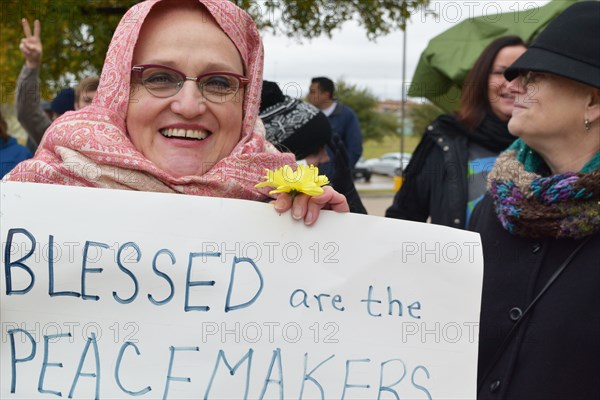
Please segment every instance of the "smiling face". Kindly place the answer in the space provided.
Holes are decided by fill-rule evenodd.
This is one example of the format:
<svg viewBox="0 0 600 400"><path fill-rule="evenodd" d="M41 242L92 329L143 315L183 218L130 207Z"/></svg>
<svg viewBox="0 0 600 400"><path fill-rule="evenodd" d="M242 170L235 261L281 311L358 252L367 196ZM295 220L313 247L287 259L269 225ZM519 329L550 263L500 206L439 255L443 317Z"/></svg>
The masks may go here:
<svg viewBox="0 0 600 400"><path fill-rule="evenodd" d="M210 103L203 97L195 82L186 80L179 92L171 97L159 98L152 95L140 83L132 83L130 102L126 119L128 133L135 147L147 158L164 171L175 177L201 175L208 171L215 163L229 155L241 137L243 110L243 88L232 100L222 103ZM242 60L235 46L207 12L197 6L188 4L184 7L153 10L145 21L136 45L132 64L162 64L179 70L189 77L195 77L208 72L230 72L243 75L244 71Z"/></svg>
<svg viewBox="0 0 600 400"><path fill-rule="evenodd" d="M539 153L554 173L580 170L600 149L600 131L596 124L600 116L600 90L555 74L539 72L529 72L525 76L520 76L510 82L509 88L515 96L515 102L513 114L508 124L509 131L514 135L519 137L530 147ZM587 118L590 122L589 131L583 123Z"/></svg>
<svg viewBox="0 0 600 400"><path fill-rule="evenodd" d="M508 89L508 82L504 77L504 71L526 51L525 46L510 46L504 48L499 51L495 59L489 76L488 85L488 96L492 112L502 121L507 122L510 118L512 114L514 101L514 95Z"/></svg>
<svg viewBox="0 0 600 400"><path fill-rule="evenodd" d="M526 84L523 77L518 77L510 83L509 88L515 96L515 104L513 115L508 125L510 131L513 135L523 138L531 147L536 149L545 147L547 143L556 143L556 139L565 138L572 138L576 140L585 139L585 132L580 139L576 134L582 127L591 89L577 82L554 74L534 72L530 74L529 82Z"/></svg>

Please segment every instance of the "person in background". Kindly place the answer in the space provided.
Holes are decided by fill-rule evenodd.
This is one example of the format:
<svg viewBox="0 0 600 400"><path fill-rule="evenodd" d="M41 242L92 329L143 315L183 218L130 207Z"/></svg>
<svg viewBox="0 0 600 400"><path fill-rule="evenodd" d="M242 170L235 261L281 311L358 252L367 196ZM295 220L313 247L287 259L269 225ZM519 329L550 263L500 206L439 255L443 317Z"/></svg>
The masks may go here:
<svg viewBox="0 0 600 400"><path fill-rule="evenodd" d="M85 78L80 81L75 89L75 101L74 105L75 111L91 105L96 93L99 83L99 78L96 76L90 76Z"/></svg>
<svg viewBox="0 0 600 400"><path fill-rule="evenodd" d="M75 90L69 87L67 88L61 89L53 99L50 106L52 112L52 116L50 121L45 121L49 124L54 120L62 115L67 112L75 110L75 105L76 101Z"/></svg>
<svg viewBox="0 0 600 400"><path fill-rule="evenodd" d="M484 257L484 271L479 340L478 399L600 399L600 393L600 243L600 47L594 39L600 37L600 1L581 1L567 8L541 32L528 50L504 72L510 82L508 89L515 97L514 111L508 125L510 132L518 139L499 156L489 176L489 191L473 212L470 229L480 233Z"/></svg>
<svg viewBox="0 0 600 400"><path fill-rule="evenodd" d="M307 98L308 102L320 109L328 118L333 128L334 132L338 134L345 146L348 157L349 167L353 169L362 154L363 149L362 144L362 133L358 119L354 111L334 98L335 88L334 82L330 79L325 77L316 77L312 79Z"/></svg>
<svg viewBox="0 0 600 400"><path fill-rule="evenodd" d="M273 199L275 211L282 212L290 210L294 219L311 226L318 218L321 209L349 212L346 198L327 185L319 196L281 194L271 197L268 189L254 187L266 178L266 169L273 170L287 165L296 166L293 155L281 153L265 140L263 126L258 117L263 66L263 48L259 32L250 16L228 0L149 0L134 5L123 17L116 30L108 50L96 96L92 104L84 109L64 114L51 125L33 159L20 164L7 176L7 180L143 191L245 199L264 202ZM97 173L90 177L90 167Z"/></svg>
<svg viewBox="0 0 600 400"><path fill-rule="evenodd" d="M98 84L98 77L91 77L81 80L86 90L68 88L62 89L50 103L50 114L40 106L40 80L39 75L43 51L41 39L41 24L39 20L35 20L33 34L27 19L21 20L25 37L21 40L20 49L25 58L25 64L22 69L17 80L16 97L15 101L17 118L28 134L27 146L32 152L36 150L45 132L53 120L68 111L79 109L90 104ZM79 92L83 96L80 100Z"/></svg>
<svg viewBox="0 0 600 400"><path fill-rule="evenodd" d="M294 154L298 162L304 162L308 165L314 165L318 167L321 174L328 176L331 186L337 191L345 196L350 207L350 212L366 214L366 210L354 185L351 170L348 165L347 155L343 144L337 134L333 133L330 123L326 116L315 107L308 103L283 94L277 83L264 80L262 89L260 111L259 115L265 126L267 140L282 152L290 152ZM328 155L333 153L333 159Z"/></svg>
<svg viewBox="0 0 600 400"><path fill-rule="evenodd" d="M2 178L20 162L32 157L32 153L25 147L18 144L15 138L11 137L8 133L8 125L0 110L0 179Z"/></svg>
<svg viewBox="0 0 600 400"><path fill-rule="evenodd" d="M486 177L498 154L513 142L514 138L508 131L507 124L513 110L514 96L509 90L503 72L527 49L525 44L518 36L505 36L492 41L479 56L464 82L460 109L457 114L446 114L439 117L428 126L408 165L403 174L403 185L394 197L393 204L386 210L386 217L424 222L431 218L432 223L456 228L465 229L474 206L484 195L486 188Z"/></svg>

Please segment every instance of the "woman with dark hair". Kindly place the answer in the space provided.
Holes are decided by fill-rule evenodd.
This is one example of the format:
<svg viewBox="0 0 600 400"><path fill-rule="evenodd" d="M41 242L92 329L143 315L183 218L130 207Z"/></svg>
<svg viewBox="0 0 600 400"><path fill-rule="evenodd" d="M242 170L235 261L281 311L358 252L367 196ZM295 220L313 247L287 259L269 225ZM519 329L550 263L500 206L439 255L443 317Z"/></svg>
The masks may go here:
<svg viewBox="0 0 600 400"><path fill-rule="evenodd" d="M463 84L460 111L456 114L442 115L429 125L410 162L404 173L404 182L392 205L386 212L387 217L423 222L430 217L432 223L464 229L467 224L471 211L485 193L487 172L491 169L498 154L514 141L507 128L513 107L514 97L507 89L507 82L502 73L527 49L525 44L518 36L507 36L496 39L484 49Z"/></svg>
<svg viewBox="0 0 600 400"><path fill-rule="evenodd" d="M0 111L0 178L1 178L16 166L20 162L32 157L31 152L25 147L18 144L15 138L11 137L8 133L8 126Z"/></svg>

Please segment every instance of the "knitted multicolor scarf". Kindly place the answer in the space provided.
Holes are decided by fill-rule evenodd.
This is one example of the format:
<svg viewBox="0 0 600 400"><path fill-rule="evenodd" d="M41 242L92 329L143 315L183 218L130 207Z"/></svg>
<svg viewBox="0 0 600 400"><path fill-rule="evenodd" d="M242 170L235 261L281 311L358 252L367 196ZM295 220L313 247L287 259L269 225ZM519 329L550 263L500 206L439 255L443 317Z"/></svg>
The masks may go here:
<svg viewBox="0 0 600 400"><path fill-rule="evenodd" d="M539 173L546 166L541 156L527 146L520 138L498 157L495 165L488 178L488 188L494 199L496 212L504 228L515 235L532 238L581 238L600 231L600 153L596 154L579 173L572 172L542 177Z"/></svg>

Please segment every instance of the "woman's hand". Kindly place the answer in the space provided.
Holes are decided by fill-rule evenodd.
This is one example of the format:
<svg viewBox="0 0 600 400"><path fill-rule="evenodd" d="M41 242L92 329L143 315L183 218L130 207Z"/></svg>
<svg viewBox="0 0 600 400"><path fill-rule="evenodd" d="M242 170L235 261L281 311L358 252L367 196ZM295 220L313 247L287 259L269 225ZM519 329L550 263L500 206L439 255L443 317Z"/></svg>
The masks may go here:
<svg viewBox="0 0 600 400"><path fill-rule="evenodd" d="M321 209L332 210L338 212L349 212L349 206L345 196L336 191L331 186L323 186L324 193L317 196L309 196L305 194L300 194L296 195L292 203L292 198L290 194L286 193L280 193L274 203L275 208L277 212L282 213L292 209L292 217L296 220L300 220L304 219L304 223L309 226L315 223L317 220Z"/></svg>

